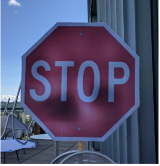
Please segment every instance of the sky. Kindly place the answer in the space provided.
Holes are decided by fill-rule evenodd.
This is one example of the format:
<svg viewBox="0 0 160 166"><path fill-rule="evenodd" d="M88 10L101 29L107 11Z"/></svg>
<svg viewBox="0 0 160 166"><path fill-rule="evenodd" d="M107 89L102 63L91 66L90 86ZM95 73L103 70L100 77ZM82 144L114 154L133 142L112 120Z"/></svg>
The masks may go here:
<svg viewBox="0 0 160 166"><path fill-rule="evenodd" d="M88 13L87 0L1 0L1 101L7 101L10 96L10 101L14 101L16 96L21 79L21 67L22 69L21 59L22 55L26 52L51 28L58 22L88 22Z"/></svg>

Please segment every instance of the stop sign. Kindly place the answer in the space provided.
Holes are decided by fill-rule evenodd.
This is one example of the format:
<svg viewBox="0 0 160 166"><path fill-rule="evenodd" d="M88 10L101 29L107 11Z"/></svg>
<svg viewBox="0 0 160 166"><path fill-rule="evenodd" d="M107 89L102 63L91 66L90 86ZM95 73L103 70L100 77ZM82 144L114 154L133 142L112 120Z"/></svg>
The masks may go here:
<svg viewBox="0 0 160 166"><path fill-rule="evenodd" d="M139 104L139 57L122 41L120 37L113 32L106 24L100 23L58 23L45 34L22 58L22 73L21 96L21 105L44 130L56 141L74 140L75 141L103 141L127 118L138 108Z"/></svg>

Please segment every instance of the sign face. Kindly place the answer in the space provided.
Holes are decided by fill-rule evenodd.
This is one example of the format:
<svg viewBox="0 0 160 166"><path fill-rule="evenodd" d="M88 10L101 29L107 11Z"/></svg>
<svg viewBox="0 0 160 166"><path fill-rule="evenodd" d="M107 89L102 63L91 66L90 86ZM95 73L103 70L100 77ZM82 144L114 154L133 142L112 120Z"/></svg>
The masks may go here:
<svg viewBox="0 0 160 166"><path fill-rule="evenodd" d="M63 141L67 140L74 141L103 141L135 111L139 105L139 57L122 41L120 37L113 32L105 23L57 23L54 27L45 34L22 58L22 73L21 96L21 105L44 130L56 141Z"/></svg>

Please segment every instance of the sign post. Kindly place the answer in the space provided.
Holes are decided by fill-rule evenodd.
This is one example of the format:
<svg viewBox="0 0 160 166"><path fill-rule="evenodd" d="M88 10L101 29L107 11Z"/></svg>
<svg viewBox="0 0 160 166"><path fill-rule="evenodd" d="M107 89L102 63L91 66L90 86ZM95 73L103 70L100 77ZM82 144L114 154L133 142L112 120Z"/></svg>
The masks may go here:
<svg viewBox="0 0 160 166"><path fill-rule="evenodd" d="M103 23L57 23L54 27L49 30L32 48L23 55L22 60L22 68L21 105L32 117L50 136L55 141L103 141L121 125L139 106L139 58L133 50L121 40L119 36L112 31L110 27ZM80 151L82 148L82 142L79 142Z"/></svg>
<svg viewBox="0 0 160 166"><path fill-rule="evenodd" d="M81 152L83 151L83 141L78 141L78 151ZM81 153L78 157L78 162L79 164L83 164L83 155Z"/></svg>
<svg viewBox="0 0 160 166"><path fill-rule="evenodd" d="M54 157L57 157L59 154L59 149L58 146L59 148L58 142L59 141L54 141Z"/></svg>
<svg viewBox="0 0 160 166"><path fill-rule="evenodd" d="M79 152L83 151L83 141L78 141L78 150Z"/></svg>

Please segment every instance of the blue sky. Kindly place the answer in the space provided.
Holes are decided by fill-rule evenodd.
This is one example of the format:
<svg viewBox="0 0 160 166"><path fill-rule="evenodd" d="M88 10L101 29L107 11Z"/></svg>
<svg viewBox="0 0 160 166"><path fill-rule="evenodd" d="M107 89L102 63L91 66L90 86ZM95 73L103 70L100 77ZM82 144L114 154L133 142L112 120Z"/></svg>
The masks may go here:
<svg viewBox="0 0 160 166"><path fill-rule="evenodd" d="M19 86L21 78L21 58L24 53L36 42L57 22L88 22L87 0L2 0L1 3L1 101L5 101L9 96L13 101L17 93L17 90Z"/></svg>

